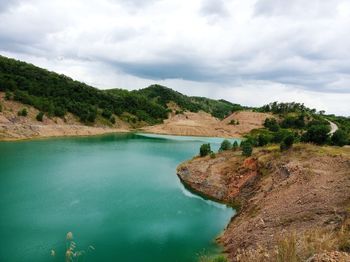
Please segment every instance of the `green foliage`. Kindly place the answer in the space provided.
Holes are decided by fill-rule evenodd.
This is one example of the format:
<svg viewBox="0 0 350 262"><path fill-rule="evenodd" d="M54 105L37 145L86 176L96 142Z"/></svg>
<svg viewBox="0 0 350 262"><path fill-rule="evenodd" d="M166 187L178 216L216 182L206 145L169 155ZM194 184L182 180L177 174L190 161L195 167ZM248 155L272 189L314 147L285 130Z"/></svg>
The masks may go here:
<svg viewBox="0 0 350 262"><path fill-rule="evenodd" d="M280 128L278 122L277 124L277 120L274 118L266 118L264 122L264 127L273 132L277 132L279 129Z"/></svg>
<svg viewBox="0 0 350 262"><path fill-rule="evenodd" d="M259 134L257 138L257 146L261 146L259 147L267 145L269 142L270 144L271 138L271 136L264 134Z"/></svg>
<svg viewBox="0 0 350 262"><path fill-rule="evenodd" d="M138 120L142 120L151 124L158 123L167 117L167 109L149 100L148 98L126 90L113 92L99 90L80 82L72 80L71 78L42 69L26 63L0 56L0 91L6 91L8 100L12 98L12 92L14 95L14 99L25 104L31 105L39 110L48 114L63 117L68 111L79 117L82 122L94 122L97 115L98 109L104 110L108 110L115 114L120 115L127 112L136 116Z"/></svg>
<svg viewBox="0 0 350 262"><path fill-rule="evenodd" d="M271 112L275 114L279 114L296 113L304 113L309 112L307 113L315 114L316 113L316 109L310 109L304 106L304 104L292 102L293 103L282 103L274 102L257 109L257 111L264 112Z"/></svg>
<svg viewBox="0 0 350 262"><path fill-rule="evenodd" d="M290 149L293 145L294 141L294 136L291 134L290 134L285 137L284 138L280 145L280 150L283 151Z"/></svg>
<svg viewBox="0 0 350 262"><path fill-rule="evenodd" d="M244 108L242 106L235 104L229 102L224 100L215 100L202 97L190 97L182 94L169 88L159 85L153 85L146 88L135 91L132 92L142 95L166 108L167 104L171 101L175 102L179 106L184 110L187 110L193 112L197 112L201 110L211 114L215 117L222 119L233 112L238 110L242 110Z"/></svg>
<svg viewBox="0 0 350 262"><path fill-rule="evenodd" d="M215 157L216 159L216 154L213 152L210 153L210 158L214 159Z"/></svg>
<svg viewBox="0 0 350 262"><path fill-rule="evenodd" d="M242 155L248 157L252 155L253 147L250 141L243 141L241 144L242 151Z"/></svg>
<svg viewBox="0 0 350 262"><path fill-rule="evenodd" d="M7 100L11 100L13 96L13 95L10 91L6 90L5 95L5 99ZM0 89L1 91L1 86Z"/></svg>
<svg viewBox="0 0 350 262"><path fill-rule="evenodd" d="M304 114L301 114L297 116L286 116L281 123L281 127L286 128L292 128L301 129L305 127L305 122L304 118L305 118Z"/></svg>
<svg viewBox="0 0 350 262"><path fill-rule="evenodd" d="M324 144L328 142L330 129L329 125L321 125L316 124L309 126L306 132L303 134L302 139L303 142L309 142L314 143L320 145Z"/></svg>
<svg viewBox="0 0 350 262"><path fill-rule="evenodd" d="M237 141L234 141L232 145L232 150L235 151L237 150L239 146Z"/></svg>
<svg viewBox="0 0 350 262"><path fill-rule="evenodd" d="M344 130L339 129L332 135L331 140L332 145L339 146L343 146L349 143L348 135L347 134Z"/></svg>
<svg viewBox="0 0 350 262"><path fill-rule="evenodd" d="M110 121L113 125L114 124L116 123L116 120L114 116L111 116Z"/></svg>
<svg viewBox="0 0 350 262"><path fill-rule="evenodd" d="M21 116L25 117L29 114L28 113L26 108L21 109L20 112L19 110L17 114L19 115L17 116Z"/></svg>
<svg viewBox="0 0 350 262"><path fill-rule="evenodd" d="M40 111L37 115L36 118L36 120L42 122L43 121L44 113Z"/></svg>
<svg viewBox="0 0 350 262"><path fill-rule="evenodd" d="M205 144L202 144L200 148L200 156L202 157L206 156L212 152L211 147L209 143Z"/></svg>
<svg viewBox="0 0 350 262"><path fill-rule="evenodd" d="M219 151L224 151L232 149L232 143L228 140L226 139L222 141Z"/></svg>

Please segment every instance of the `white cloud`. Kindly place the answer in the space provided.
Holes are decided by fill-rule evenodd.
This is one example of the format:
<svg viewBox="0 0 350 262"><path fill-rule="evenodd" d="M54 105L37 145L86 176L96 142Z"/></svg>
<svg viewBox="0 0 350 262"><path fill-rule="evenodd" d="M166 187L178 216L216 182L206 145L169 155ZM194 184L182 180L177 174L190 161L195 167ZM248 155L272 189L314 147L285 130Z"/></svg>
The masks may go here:
<svg viewBox="0 0 350 262"><path fill-rule="evenodd" d="M350 25L350 4L344 0L332 0L328 1L312 0L306 2L301 0L286 1L278 0L217 1L207 0L153 0L149 1L133 0L94 0L84 1L54 0L50 1L38 0L13 0L0 3L0 52L68 75L99 87L112 87L139 88L151 83L158 82L189 94L204 95L215 97L228 97L234 102L258 105L274 100L294 99L331 112L349 115L350 105L344 102L350 93L350 36L347 32ZM262 94L257 96L258 90Z"/></svg>

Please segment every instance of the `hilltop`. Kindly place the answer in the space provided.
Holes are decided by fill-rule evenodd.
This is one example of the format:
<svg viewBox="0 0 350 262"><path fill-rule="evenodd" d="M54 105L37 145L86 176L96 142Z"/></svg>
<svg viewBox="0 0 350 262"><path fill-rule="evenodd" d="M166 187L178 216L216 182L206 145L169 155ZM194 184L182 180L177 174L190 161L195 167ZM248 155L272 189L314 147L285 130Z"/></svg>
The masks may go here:
<svg viewBox="0 0 350 262"><path fill-rule="evenodd" d="M251 109L225 100L217 100L201 97L195 97L187 96L164 86L154 85L138 90L131 91L120 89L101 90L70 78L35 66L31 64L0 56L0 139L17 139L48 136L99 134L109 132L123 132L142 128L146 131L155 133L215 136L240 136L255 128L261 128L267 113L252 113ZM231 122L233 113L236 117L237 122ZM26 115L21 114L23 110L27 111Z"/></svg>

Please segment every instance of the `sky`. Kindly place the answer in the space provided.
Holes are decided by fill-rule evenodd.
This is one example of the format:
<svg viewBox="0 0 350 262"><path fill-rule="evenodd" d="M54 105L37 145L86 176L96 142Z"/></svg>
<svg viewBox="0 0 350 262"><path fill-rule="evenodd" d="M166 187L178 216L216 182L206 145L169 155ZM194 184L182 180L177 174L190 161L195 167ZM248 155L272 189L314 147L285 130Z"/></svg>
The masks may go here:
<svg viewBox="0 0 350 262"><path fill-rule="evenodd" d="M305 103L309 107L340 115L350 116L350 0L159 0L0 0L0 54L28 62L68 76L99 88L112 88L139 89L155 83L162 84L185 94L225 99L232 102L252 106L259 106L273 101L288 102L293 101Z"/></svg>

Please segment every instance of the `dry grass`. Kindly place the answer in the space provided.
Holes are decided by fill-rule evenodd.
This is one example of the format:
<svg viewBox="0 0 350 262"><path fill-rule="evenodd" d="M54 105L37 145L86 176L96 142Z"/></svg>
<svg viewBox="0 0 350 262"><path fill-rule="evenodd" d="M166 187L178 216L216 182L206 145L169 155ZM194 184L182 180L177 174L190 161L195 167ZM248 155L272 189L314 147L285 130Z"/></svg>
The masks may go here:
<svg viewBox="0 0 350 262"><path fill-rule="evenodd" d="M337 251L350 252L350 219L347 219L338 230L323 229L319 229L305 232L299 236L295 231L284 237L280 236L276 247L272 250L267 250L266 248L259 246L255 249L243 250L239 250L236 256L236 261L245 262L249 262L253 261L260 262L266 262L270 261L277 262L298 262L305 261L314 255L317 254L333 251Z"/></svg>

